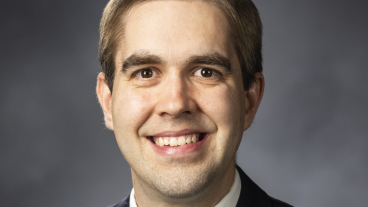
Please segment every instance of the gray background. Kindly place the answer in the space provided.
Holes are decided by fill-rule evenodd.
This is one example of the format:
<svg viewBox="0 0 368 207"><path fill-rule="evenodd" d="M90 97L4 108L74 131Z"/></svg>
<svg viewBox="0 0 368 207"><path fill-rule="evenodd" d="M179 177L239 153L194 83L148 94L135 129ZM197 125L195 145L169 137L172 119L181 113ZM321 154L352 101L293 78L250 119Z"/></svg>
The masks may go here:
<svg viewBox="0 0 368 207"><path fill-rule="evenodd" d="M368 1L316 0L255 0L264 23L264 72L266 83L264 98L252 127L246 132L238 153L238 163L255 182L271 195L297 206L366 206L368 202L368 130L367 126L368 104L367 84L368 24ZM130 169L119 151L112 132L105 129L102 114L95 95L95 80L100 69L97 58L98 26L102 11L107 1L87 0L36 0L30 1L0 0L0 64L1 68L0 81L0 158L1 164L0 179L0 206L51 206L55 207L76 206L105 206L117 202L128 194L131 188Z"/></svg>

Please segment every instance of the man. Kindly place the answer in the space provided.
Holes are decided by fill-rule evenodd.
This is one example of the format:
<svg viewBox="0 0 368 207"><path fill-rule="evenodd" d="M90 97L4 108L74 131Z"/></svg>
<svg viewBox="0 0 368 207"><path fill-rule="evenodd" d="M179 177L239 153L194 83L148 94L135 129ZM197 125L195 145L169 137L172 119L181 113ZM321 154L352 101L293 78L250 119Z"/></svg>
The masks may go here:
<svg viewBox="0 0 368 207"><path fill-rule="evenodd" d="M248 178L241 169L236 166L235 155L241 141L243 131L249 127L253 120L262 97L264 85L264 79L262 74L261 35L261 24L257 10L250 0L186 1L163 1L111 0L105 9L100 26L100 60L103 72L98 75L97 88L98 99L102 107L107 128L113 130L122 153L131 167L133 189L131 195L114 206L119 207L137 206L141 207L154 206L224 206L228 207L243 206L290 206L270 197Z"/></svg>

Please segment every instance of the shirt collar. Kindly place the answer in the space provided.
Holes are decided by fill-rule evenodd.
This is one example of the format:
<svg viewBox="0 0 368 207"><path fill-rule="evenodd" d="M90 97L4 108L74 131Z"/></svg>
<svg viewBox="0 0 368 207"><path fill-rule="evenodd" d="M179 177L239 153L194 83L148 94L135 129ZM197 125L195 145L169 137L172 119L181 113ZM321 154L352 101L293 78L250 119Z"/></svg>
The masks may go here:
<svg viewBox="0 0 368 207"><path fill-rule="evenodd" d="M132 188L132 190L130 194L129 207L137 207L137 206L134 195L134 188Z"/></svg>
<svg viewBox="0 0 368 207"><path fill-rule="evenodd" d="M237 169L236 169L234 181L230 190L220 201L215 207L236 207L240 194L241 190L241 182L239 174ZM137 206L134 195L134 189L133 187L130 196L130 198L129 207L137 207Z"/></svg>

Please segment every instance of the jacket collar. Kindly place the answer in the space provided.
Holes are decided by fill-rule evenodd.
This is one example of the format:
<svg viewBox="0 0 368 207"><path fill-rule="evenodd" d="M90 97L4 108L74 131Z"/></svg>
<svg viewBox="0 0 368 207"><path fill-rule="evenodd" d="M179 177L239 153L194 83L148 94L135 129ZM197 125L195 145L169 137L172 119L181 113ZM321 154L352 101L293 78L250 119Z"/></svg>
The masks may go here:
<svg viewBox="0 0 368 207"><path fill-rule="evenodd" d="M272 206L272 202L269 196L259 187L249 178L239 166L236 166L237 169L239 173L241 181L241 191L238 202L236 207L270 207Z"/></svg>

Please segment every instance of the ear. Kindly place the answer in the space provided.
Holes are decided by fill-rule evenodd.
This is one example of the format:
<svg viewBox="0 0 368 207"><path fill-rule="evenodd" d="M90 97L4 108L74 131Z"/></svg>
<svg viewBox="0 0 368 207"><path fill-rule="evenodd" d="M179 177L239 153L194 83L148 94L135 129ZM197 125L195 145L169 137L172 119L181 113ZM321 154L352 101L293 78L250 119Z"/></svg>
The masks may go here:
<svg viewBox="0 0 368 207"><path fill-rule="evenodd" d="M112 95L110 90L105 80L105 75L104 73L100 73L97 78L97 83L96 90L97 96L104 114L104 118L107 129L108 128L111 130L113 130L113 123L112 118L111 105Z"/></svg>
<svg viewBox="0 0 368 207"><path fill-rule="evenodd" d="M255 80L249 90L244 93L246 93L245 98L245 116L244 131L249 128L249 127L253 121L254 118L261 101L263 95L264 89L264 77L261 72L257 72L255 75Z"/></svg>

